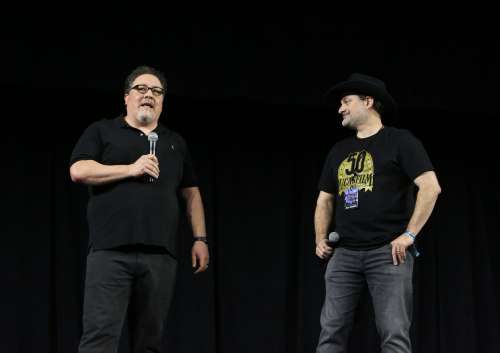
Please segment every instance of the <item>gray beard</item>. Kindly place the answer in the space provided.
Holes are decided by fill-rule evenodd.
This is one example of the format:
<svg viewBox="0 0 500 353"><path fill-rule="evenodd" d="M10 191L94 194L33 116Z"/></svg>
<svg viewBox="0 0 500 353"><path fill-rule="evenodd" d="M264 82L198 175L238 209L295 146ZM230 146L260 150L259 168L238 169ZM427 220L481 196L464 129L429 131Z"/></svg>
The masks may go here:
<svg viewBox="0 0 500 353"><path fill-rule="evenodd" d="M138 120L140 124L148 125L149 124L153 121L153 115L151 112L147 111L140 111L137 116L137 120Z"/></svg>

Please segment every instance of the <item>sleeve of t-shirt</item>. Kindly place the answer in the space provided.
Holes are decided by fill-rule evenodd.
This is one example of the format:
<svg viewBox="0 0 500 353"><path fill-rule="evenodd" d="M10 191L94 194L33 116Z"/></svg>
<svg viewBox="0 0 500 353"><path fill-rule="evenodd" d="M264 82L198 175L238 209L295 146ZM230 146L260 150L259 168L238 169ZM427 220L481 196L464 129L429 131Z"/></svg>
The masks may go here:
<svg viewBox="0 0 500 353"><path fill-rule="evenodd" d="M332 194L336 194L337 190L337 177L336 172L334 169L334 152L335 146L330 151L325 161L318 186L318 190Z"/></svg>
<svg viewBox="0 0 500 353"><path fill-rule="evenodd" d="M197 178L195 173L192 159L188 148L186 143L183 139L179 137L181 141L183 149L183 172L182 179L180 184L180 188L193 187L198 186Z"/></svg>
<svg viewBox="0 0 500 353"><path fill-rule="evenodd" d="M70 159L70 166L76 162L82 160L91 160L100 161L102 153L102 141L99 129L97 124L93 122L83 133L76 144L72 152Z"/></svg>
<svg viewBox="0 0 500 353"><path fill-rule="evenodd" d="M405 131L400 137L399 142L398 159L402 169L411 180L413 180L420 175L425 172L434 170L432 163L421 141L408 131Z"/></svg>

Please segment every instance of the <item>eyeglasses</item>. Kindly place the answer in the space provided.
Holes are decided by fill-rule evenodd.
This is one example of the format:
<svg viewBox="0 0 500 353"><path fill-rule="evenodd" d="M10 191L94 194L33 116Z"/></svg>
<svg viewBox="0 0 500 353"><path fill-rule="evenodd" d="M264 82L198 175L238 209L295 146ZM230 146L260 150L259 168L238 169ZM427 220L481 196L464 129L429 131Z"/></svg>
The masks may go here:
<svg viewBox="0 0 500 353"><path fill-rule="evenodd" d="M148 90L151 90L153 95L156 96L160 96L164 95L165 91L163 88L159 87L150 87L146 85L142 84L138 84L140 85L136 85L130 88L129 91L133 89L137 91L142 94L146 94Z"/></svg>

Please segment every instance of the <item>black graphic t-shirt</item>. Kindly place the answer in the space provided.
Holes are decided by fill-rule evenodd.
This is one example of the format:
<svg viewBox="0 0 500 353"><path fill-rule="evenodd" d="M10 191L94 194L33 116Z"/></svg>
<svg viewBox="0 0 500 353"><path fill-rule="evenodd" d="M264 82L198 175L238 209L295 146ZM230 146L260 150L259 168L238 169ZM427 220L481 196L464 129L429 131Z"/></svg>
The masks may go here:
<svg viewBox="0 0 500 353"><path fill-rule="evenodd" d="M414 179L425 172L433 170L432 164L421 142L408 131L386 126L373 136L361 139L354 137L343 140L334 145L327 157L319 183L319 190L335 195L335 230L341 235L338 246L356 250L364 250L376 248L387 244L405 231L414 208L415 200L415 188Z"/></svg>

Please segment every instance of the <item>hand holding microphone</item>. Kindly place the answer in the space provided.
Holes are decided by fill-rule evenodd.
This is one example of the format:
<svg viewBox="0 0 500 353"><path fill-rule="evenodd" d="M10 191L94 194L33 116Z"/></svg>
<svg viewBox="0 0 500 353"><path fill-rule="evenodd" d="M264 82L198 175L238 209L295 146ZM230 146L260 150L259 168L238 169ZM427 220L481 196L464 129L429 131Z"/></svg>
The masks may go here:
<svg viewBox="0 0 500 353"><path fill-rule="evenodd" d="M144 155L137 159L133 164L129 165L129 170L128 174L132 177L136 178L145 176L148 180L151 178L158 178L159 174L158 160L155 156L147 154L149 155Z"/></svg>
<svg viewBox="0 0 500 353"><path fill-rule="evenodd" d="M156 149L156 143L158 139L158 135L154 132L151 132L148 136L150 151L150 153L146 155L143 155L134 162L133 164L129 165L129 170L128 174L133 177L145 177L148 182L152 182L159 177L159 169L158 160L155 155Z"/></svg>
<svg viewBox="0 0 500 353"><path fill-rule="evenodd" d="M339 234L336 232L331 232L328 237L328 238L323 239L319 242L318 243L316 247L316 255L322 259L325 259L331 256L333 252L333 248L340 238Z"/></svg>
<svg viewBox="0 0 500 353"><path fill-rule="evenodd" d="M150 154L154 156L155 156L156 150L156 144L158 140L158 134L155 132L150 132L148 135L148 139L150 147ZM153 177L149 177L149 182L153 182L154 180L154 178ZM159 169L158 172L159 174ZM156 178L158 177L157 175Z"/></svg>

